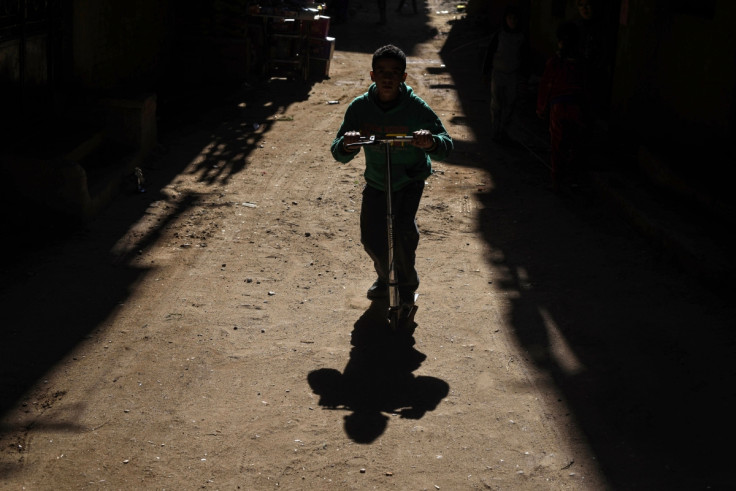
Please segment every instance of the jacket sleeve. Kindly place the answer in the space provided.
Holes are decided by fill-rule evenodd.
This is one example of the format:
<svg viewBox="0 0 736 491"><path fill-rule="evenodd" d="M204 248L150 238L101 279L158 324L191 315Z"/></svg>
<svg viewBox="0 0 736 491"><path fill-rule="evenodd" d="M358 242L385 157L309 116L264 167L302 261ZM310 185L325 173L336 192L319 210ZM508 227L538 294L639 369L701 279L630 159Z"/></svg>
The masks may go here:
<svg viewBox="0 0 736 491"><path fill-rule="evenodd" d="M440 161L444 160L450 153L454 146L452 139L448 133L443 128L443 131L438 133L433 132L433 136L437 145L434 150L428 153L428 154L433 160Z"/></svg>
<svg viewBox="0 0 736 491"><path fill-rule="evenodd" d="M427 129L431 132L436 145L434 149L430 152L427 152L431 159L438 161L444 160L450 153L454 146L453 140L446 130L441 120L428 105L426 107L429 117Z"/></svg>
<svg viewBox="0 0 736 491"><path fill-rule="evenodd" d="M344 150L342 145L343 141L343 135L349 131L360 131L359 122L355 116L356 110L353 102L348 107L345 114L344 119L338 131L336 136L331 145L331 152L334 159L341 163L347 163L360 153L360 151L352 152L348 152Z"/></svg>

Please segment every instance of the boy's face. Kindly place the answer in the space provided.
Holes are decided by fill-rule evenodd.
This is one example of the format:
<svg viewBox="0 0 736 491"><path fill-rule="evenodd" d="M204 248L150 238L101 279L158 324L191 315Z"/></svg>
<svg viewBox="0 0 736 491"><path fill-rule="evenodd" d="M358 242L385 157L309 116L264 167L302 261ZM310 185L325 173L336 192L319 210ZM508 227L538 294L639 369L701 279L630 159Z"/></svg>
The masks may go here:
<svg viewBox="0 0 736 491"><path fill-rule="evenodd" d="M397 60L389 58L380 58L375 61L375 65L370 73L371 79L376 85L380 101L390 101L398 98L400 84L405 81L407 74L403 71L401 63Z"/></svg>
<svg viewBox="0 0 736 491"><path fill-rule="evenodd" d="M516 14L510 13L512 14L508 14L505 18L506 23L509 29L514 30L517 28L518 22L518 18Z"/></svg>

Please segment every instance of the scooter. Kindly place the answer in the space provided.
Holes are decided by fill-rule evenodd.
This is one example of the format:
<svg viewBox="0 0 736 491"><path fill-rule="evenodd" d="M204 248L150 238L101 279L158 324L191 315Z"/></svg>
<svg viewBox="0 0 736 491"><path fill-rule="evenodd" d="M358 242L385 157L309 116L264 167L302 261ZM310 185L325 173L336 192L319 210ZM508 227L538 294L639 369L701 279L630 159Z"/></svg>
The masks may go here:
<svg viewBox="0 0 736 491"><path fill-rule="evenodd" d="M394 261L394 218L392 204L391 146L410 143L414 136L402 135L381 137L372 136L368 137L361 137L358 142L346 145L348 148L371 145L384 145L386 161L386 179L385 183L386 195L386 213L388 244L388 264L389 275L388 279L389 301L389 306L387 315L389 326L392 330L398 330L413 323L414 316L418 308L414 303L402 306L400 302L398 284ZM419 296L415 294L414 301Z"/></svg>

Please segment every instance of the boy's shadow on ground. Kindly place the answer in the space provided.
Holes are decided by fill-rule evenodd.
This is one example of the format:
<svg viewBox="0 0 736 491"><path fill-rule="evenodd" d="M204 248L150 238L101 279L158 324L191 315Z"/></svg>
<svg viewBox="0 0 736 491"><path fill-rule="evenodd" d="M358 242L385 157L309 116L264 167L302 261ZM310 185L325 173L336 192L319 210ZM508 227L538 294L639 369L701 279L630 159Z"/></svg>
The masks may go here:
<svg viewBox="0 0 736 491"><path fill-rule="evenodd" d="M351 342L353 346L349 360L343 372L330 368L322 368L309 373L308 381L314 393L320 396L319 404L328 409L342 409L353 412L344 418L345 432L356 443L371 443L385 431L389 416L383 413L396 414L403 418L420 419L428 411L434 410L442 399L449 393L449 385L441 379L425 376L416 376L412 374L427 357L414 348L413 332L416 324L409 325L405 332L397 333L390 331L385 316L387 309L386 301L376 301L355 323Z"/></svg>

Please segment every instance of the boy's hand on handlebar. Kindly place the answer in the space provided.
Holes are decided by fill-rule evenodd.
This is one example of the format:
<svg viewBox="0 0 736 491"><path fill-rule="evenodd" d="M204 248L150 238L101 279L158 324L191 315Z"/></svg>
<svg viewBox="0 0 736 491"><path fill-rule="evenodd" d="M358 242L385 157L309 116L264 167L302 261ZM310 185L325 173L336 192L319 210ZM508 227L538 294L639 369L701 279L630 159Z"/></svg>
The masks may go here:
<svg viewBox="0 0 736 491"><path fill-rule="evenodd" d="M345 133L344 132L342 145L344 150L351 153L359 151L359 147L355 148L348 148L347 145L359 142L361 136L360 132L356 131L349 131Z"/></svg>
<svg viewBox="0 0 736 491"><path fill-rule="evenodd" d="M413 133L412 145L426 151L432 149L435 145L433 137L429 130L421 129L423 130L418 130Z"/></svg>

